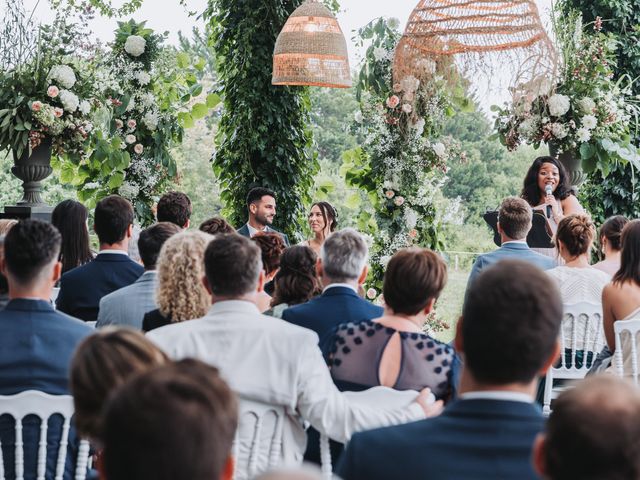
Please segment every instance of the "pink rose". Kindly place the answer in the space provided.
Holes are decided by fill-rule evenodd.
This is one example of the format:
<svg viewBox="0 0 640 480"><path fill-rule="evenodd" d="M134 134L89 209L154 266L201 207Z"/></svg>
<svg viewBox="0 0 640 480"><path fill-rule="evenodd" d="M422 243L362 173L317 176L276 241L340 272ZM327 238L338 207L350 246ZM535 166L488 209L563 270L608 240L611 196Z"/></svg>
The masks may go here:
<svg viewBox="0 0 640 480"><path fill-rule="evenodd" d="M135 129L137 125L137 123L135 120L131 119L127 121L127 127L131 130Z"/></svg>
<svg viewBox="0 0 640 480"><path fill-rule="evenodd" d="M144 149L143 145L138 143L138 144L135 145L134 148L135 153L139 154L143 154L142 153Z"/></svg>
<svg viewBox="0 0 640 480"><path fill-rule="evenodd" d="M399 207L403 205L405 201L405 199L401 196L395 197L394 204Z"/></svg>
<svg viewBox="0 0 640 480"><path fill-rule="evenodd" d="M375 299L377 295L377 291L373 288L369 288L366 293L367 298L368 298L371 300Z"/></svg>
<svg viewBox="0 0 640 480"><path fill-rule="evenodd" d="M412 229L408 234L409 238L414 239L417 237L418 233L416 229Z"/></svg>
<svg viewBox="0 0 640 480"><path fill-rule="evenodd" d="M62 108L56 108L58 107L54 108L54 113L55 117L59 118L63 115L64 111Z"/></svg>
<svg viewBox="0 0 640 480"><path fill-rule="evenodd" d="M115 125L117 129L122 129L124 125L122 120L118 119L115 120Z"/></svg>
<svg viewBox="0 0 640 480"><path fill-rule="evenodd" d="M43 105L42 102L38 101L34 101L31 107L33 111L37 112L41 110Z"/></svg>
<svg viewBox="0 0 640 480"><path fill-rule="evenodd" d="M386 104L388 108L394 109L398 106L400 102L400 98L396 95L393 95L387 99Z"/></svg>
<svg viewBox="0 0 640 480"><path fill-rule="evenodd" d="M47 91L47 95L52 98L56 98L59 94L59 88L54 85L52 85L48 87Z"/></svg>
<svg viewBox="0 0 640 480"><path fill-rule="evenodd" d="M395 192L391 190L387 190L385 193L386 198L390 199L394 197L395 196Z"/></svg>

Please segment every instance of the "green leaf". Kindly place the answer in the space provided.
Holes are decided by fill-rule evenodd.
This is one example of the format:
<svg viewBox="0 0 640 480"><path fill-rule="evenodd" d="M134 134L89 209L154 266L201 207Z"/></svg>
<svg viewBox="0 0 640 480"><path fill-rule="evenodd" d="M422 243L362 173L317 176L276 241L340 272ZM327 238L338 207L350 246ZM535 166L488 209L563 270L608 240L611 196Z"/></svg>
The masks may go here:
<svg viewBox="0 0 640 480"><path fill-rule="evenodd" d="M214 108L219 105L221 101L221 97L217 94L213 93L206 96L206 103L209 108Z"/></svg>
<svg viewBox="0 0 640 480"><path fill-rule="evenodd" d="M176 58L177 64L179 68L183 69L188 67L190 63L190 59L189 54L188 54L184 52L181 52L177 54Z"/></svg>
<svg viewBox="0 0 640 480"><path fill-rule="evenodd" d="M209 110L206 104L202 103L198 103L193 106L191 114L194 120L197 120L203 118L208 114L208 110ZM185 126L185 128L191 128L186 126Z"/></svg>
<svg viewBox="0 0 640 480"><path fill-rule="evenodd" d="M345 202L345 206L350 209L355 209L360 206L361 202L360 192L355 192L348 196Z"/></svg>
<svg viewBox="0 0 640 480"><path fill-rule="evenodd" d="M60 173L60 181L63 183L67 184L72 183L73 180L75 175L75 170L72 165L67 164L65 165L64 165Z"/></svg>
<svg viewBox="0 0 640 480"><path fill-rule="evenodd" d="M589 159L595 155L596 151L596 150L592 145L587 143L582 143L584 144L581 144L579 152L580 152L580 156L583 160Z"/></svg>
<svg viewBox="0 0 640 480"><path fill-rule="evenodd" d="M194 125L194 120L191 114L187 112L179 112L178 115L178 121L180 125L184 128L192 128Z"/></svg>
<svg viewBox="0 0 640 480"><path fill-rule="evenodd" d="M124 180L124 173L122 172L115 172L111 177L108 182L108 184L109 188L113 189L117 189L118 188L123 184Z"/></svg>

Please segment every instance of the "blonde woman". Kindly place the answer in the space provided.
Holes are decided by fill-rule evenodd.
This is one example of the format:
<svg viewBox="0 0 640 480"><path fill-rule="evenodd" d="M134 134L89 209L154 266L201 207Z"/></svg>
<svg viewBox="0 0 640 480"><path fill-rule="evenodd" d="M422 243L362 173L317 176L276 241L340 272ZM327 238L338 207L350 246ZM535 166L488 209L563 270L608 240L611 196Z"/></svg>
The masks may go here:
<svg viewBox="0 0 640 480"><path fill-rule="evenodd" d="M204 251L213 237L203 232L197 231L189 231L175 235L166 241L160 252L157 265L157 273L158 283L156 295L158 309L146 313L143 322L143 328L145 332L173 323L199 318L205 315L211 305L211 299L202 282L204 275Z"/></svg>

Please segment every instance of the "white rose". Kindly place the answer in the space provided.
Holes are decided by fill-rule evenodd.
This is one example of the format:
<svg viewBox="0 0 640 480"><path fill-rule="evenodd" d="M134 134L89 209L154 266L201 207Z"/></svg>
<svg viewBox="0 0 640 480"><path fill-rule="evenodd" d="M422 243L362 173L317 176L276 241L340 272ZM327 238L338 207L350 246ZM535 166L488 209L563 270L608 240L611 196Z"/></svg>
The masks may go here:
<svg viewBox="0 0 640 480"><path fill-rule="evenodd" d="M421 118L414 124L413 128L415 129L416 133L417 136L421 136L424 132L424 127L425 129L426 121L423 119L425 118Z"/></svg>
<svg viewBox="0 0 640 480"><path fill-rule="evenodd" d="M586 115L582 118L581 122L583 127L589 130L596 128L597 124L597 118L593 115Z"/></svg>
<svg viewBox="0 0 640 480"><path fill-rule="evenodd" d="M548 99L549 112L552 116L559 117L565 114L569 111L570 107L570 101L569 97L561 94L554 94Z"/></svg>
<svg viewBox="0 0 640 480"><path fill-rule="evenodd" d="M146 41L143 37L136 35L131 35L125 40L124 50L133 57L137 57L141 55L145 52L146 45Z"/></svg>
<svg viewBox="0 0 640 480"><path fill-rule="evenodd" d="M578 101L578 104L582 112L586 114L592 114L594 111L596 107L594 100L588 97L584 97Z"/></svg>
<svg viewBox="0 0 640 480"><path fill-rule="evenodd" d="M141 155L144 149L144 147L143 145L138 143L138 144L135 145L134 148L135 153Z"/></svg>
<svg viewBox="0 0 640 480"><path fill-rule="evenodd" d="M413 109L413 108L410 104L406 103L402 105L402 111L407 114L408 114L412 113Z"/></svg>
<svg viewBox="0 0 640 480"><path fill-rule="evenodd" d="M77 110L79 106L79 98L73 93L67 90L61 90L59 94L59 98L65 110L70 111L68 112L73 112Z"/></svg>
<svg viewBox="0 0 640 480"><path fill-rule="evenodd" d="M128 135L126 135L125 140L127 144L132 144L136 142L136 138L134 135L130 134Z"/></svg>
<svg viewBox="0 0 640 480"><path fill-rule="evenodd" d="M552 134L553 134L555 138L560 139L562 139L566 137L568 133L567 129L563 124L559 123L552 123L550 126Z"/></svg>
<svg viewBox="0 0 640 480"><path fill-rule="evenodd" d="M78 108L80 112L84 115L86 115L90 112L91 108L91 106L89 102L85 100L84 100L79 104Z"/></svg>
<svg viewBox="0 0 640 480"><path fill-rule="evenodd" d="M443 158L446 154L446 150L445 145L440 142L436 142L432 147L432 148L434 152L438 157Z"/></svg>
<svg viewBox="0 0 640 480"><path fill-rule="evenodd" d="M136 79L141 86L145 86L149 84L151 80L151 76L146 72L145 71L141 71L136 74Z"/></svg>
<svg viewBox="0 0 640 480"><path fill-rule="evenodd" d="M584 142L588 142L591 138L591 131L584 127L580 127L576 132L576 137L578 141L584 143Z"/></svg>
<svg viewBox="0 0 640 480"><path fill-rule="evenodd" d="M47 81L56 80L63 87L67 89L72 88L76 82L76 77L74 72L72 68L66 65L55 65L50 71L47 77Z"/></svg>

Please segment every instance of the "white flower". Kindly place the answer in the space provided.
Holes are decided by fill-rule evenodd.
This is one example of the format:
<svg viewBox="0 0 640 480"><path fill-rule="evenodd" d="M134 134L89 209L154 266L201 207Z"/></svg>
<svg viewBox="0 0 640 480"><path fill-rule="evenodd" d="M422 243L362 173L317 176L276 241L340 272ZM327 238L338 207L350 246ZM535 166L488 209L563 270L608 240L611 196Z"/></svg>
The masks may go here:
<svg viewBox="0 0 640 480"><path fill-rule="evenodd" d="M132 144L136 142L136 138L134 135L130 134L128 135L126 135L125 140L127 144Z"/></svg>
<svg viewBox="0 0 640 480"><path fill-rule="evenodd" d="M387 21L387 23L388 27L393 30L399 28L400 24L400 22L397 18L393 17Z"/></svg>
<svg viewBox="0 0 640 480"><path fill-rule="evenodd" d="M404 197L400 196L397 196L394 200L394 204L399 207L403 205L405 202L405 201Z"/></svg>
<svg viewBox="0 0 640 480"><path fill-rule="evenodd" d="M362 123L363 121L363 115L361 111L357 111L354 115L354 118L357 123Z"/></svg>
<svg viewBox="0 0 640 480"><path fill-rule="evenodd" d="M122 129L124 125L122 120L118 119L115 120L115 125L117 129Z"/></svg>
<svg viewBox="0 0 640 480"><path fill-rule="evenodd" d="M561 94L554 94L548 99L549 112L552 116L559 117L563 115L569 111L570 107L570 101L569 97Z"/></svg>
<svg viewBox="0 0 640 480"><path fill-rule="evenodd" d="M380 259L380 265L384 267L386 267L389 262L391 258L390 254L385 256L382 256Z"/></svg>
<svg viewBox="0 0 640 480"><path fill-rule="evenodd" d="M406 103L402 105L402 111L407 114L408 114L412 113L413 109L413 108L410 104Z"/></svg>
<svg viewBox="0 0 640 480"><path fill-rule="evenodd" d="M373 50L373 55L376 61L381 61L385 59L387 55L387 52L385 48L381 47L375 47Z"/></svg>
<svg viewBox="0 0 640 480"><path fill-rule="evenodd" d="M377 295L377 291L373 288L369 288L366 293L367 298L368 298L371 300L375 299Z"/></svg>
<svg viewBox="0 0 640 480"><path fill-rule="evenodd" d="M536 116L527 118L522 122L518 128L519 133L524 136L532 136L537 129L538 125L538 118Z"/></svg>
<svg viewBox="0 0 640 480"><path fill-rule="evenodd" d="M66 65L55 65L50 71L47 77L47 81L55 80L63 87L67 89L71 88L75 85L76 81L76 77L74 72L72 68Z"/></svg>
<svg viewBox="0 0 640 480"><path fill-rule="evenodd" d="M100 188L100 184L96 182L92 182L85 184L83 187L84 190L88 190Z"/></svg>
<svg viewBox="0 0 640 480"><path fill-rule="evenodd" d="M124 50L133 57L137 57L141 55L145 52L146 45L146 41L143 37L136 35L131 35L125 40Z"/></svg>
<svg viewBox="0 0 640 480"><path fill-rule="evenodd" d="M83 115L87 115L90 111L91 110L91 106L89 102L85 100L84 100L79 104L78 109Z"/></svg>
<svg viewBox="0 0 640 480"><path fill-rule="evenodd" d="M578 105L582 112L586 114L592 114L594 111L596 107L594 100L588 97L584 97L578 101Z"/></svg>
<svg viewBox="0 0 640 480"><path fill-rule="evenodd" d="M122 197L130 199L135 199L138 195L140 190L139 187L129 182L124 182L119 189L119 193Z"/></svg>
<svg viewBox="0 0 640 480"><path fill-rule="evenodd" d="M411 230L415 228L417 224L418 218L418 213L414 210L410 208L409 208L405 210L404 215L405 224L407 229Z"/></svg>
<svg viewBox="0 0 640 480"><path fill-rule="evenodd" d="M134 148L135 153L139 155L142 154L143 150L144 150L144 146L143 145L138 143L138 144L135 145Z"/></svg>
<svg viewBox="0 0 640 480"><path fill-rule="evenodd" d="M417 136L421 136L424 132L424 127L425 129L426 122L424 118L420 118L413 126L414 130L415 128L416 134Z"/></svg>
<svg viewBox="0 0 640 480"><path fill-rule="evenodd" d="M63 105L64 109L70 112L73 112L77 110L80 102L78 97L74 93L67 90L61 90L59 95L60 101Z"/></svg>
<svg viewBox="0 0 640 480"><path fill-rule="evenodd" d="M431 75L435 73L437 69L437 65L436 62L431 59L427 58L425 58L418 61L417 64L418 69L423 71L424 73L431 74Z"/></svg>
<svg viewBox="0 0 640 480"><path fill-rule="evenodd" d="M583 127L589 130L596 128L597 124L597 118L593 115L586 115L582 118L581 122Z"/></svg>
<svg viewBox="0 0 640 480"><path fill-rule="evenodd" d="M158 117L156 113L152 112L148 112L143 118L143 122L149 130L153 131L156 130L158 123Z"/></svg>
<svg viewBox="0 0 640 480"><path fill-rule="evenodd" d="M145 86L149 84L151 80L151 78L150 74L144 71L141 71L137 73L135 77L138 82L141 86Z"/></svg>
<svg viewBox="0 0 640 480"><path fill-rule="evenodd" d="M551 131L555 138L560 139L562 139L566 137L568 133L567 129L564 124L558 123L551 123L550 126Z"/></svg>
<svg viewBox="0 0 640 480"><path fill-rule="evenodd" d="M132 131L133 130L137 127L137 123L136 120L132 119L130 119L127 121L127 125L128 129Z"/></svg>
<svg viewBox="0 0 640 480"><path fill-rule="evenodd" d="M130 111L134 109L136 104L134 97L132 96L129 101L129 102L125 111L129 112Z"/></svg>
<svg viewBox="0 0 640 480"><path fill-rule="evenodd" d="M432 147L433 150L436 155L441 158L445 157L446 153L446 149L444 145L440 142L436 142Z"/></svg>
<svg viewBox="0 0 640 480"><path fill-rule="evenodd" d="M591 131L584 127L580 127L576 132L576 137L578 141L584 143L584 142L588 142L591 138Z"/></svg>
<svg viewBox="0 0 640 480"><path fill-rule="evenodd" d="M402 79L400 83L403 91L407 93L412 93L416 91L420 85L420 81L415 77L410 75Z"/></svg>
<svg viewBox="0 0 640 480"><path fill-rule="evenodd" d="M150 107L155 104L155 97L152 93L148 92L141 96L141 102L144 106L149 107Z"/></svg>

